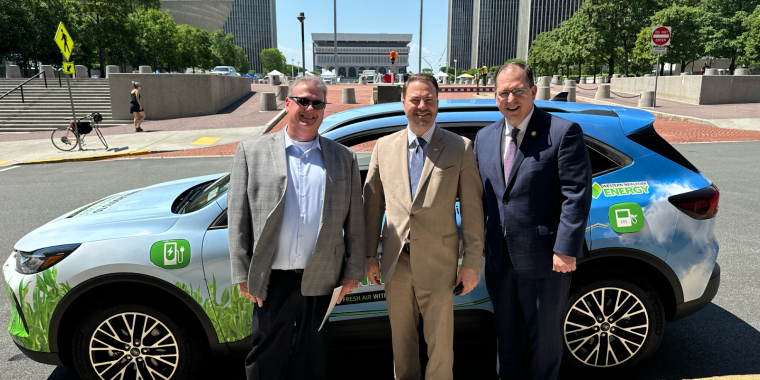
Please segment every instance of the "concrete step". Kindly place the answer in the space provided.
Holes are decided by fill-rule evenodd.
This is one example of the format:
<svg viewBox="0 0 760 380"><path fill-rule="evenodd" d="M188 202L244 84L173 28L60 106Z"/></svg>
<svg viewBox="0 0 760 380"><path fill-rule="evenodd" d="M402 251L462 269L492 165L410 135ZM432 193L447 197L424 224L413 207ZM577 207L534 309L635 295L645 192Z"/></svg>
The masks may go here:
<svg viewBox="0 0 760 380"><path fill-rule="evenodd" d="M58 128L63 128L70 124L70 122L64 120L60 122L10 122L0 121L0 133L5 128L23 128L32 130L35 129ZM104 120L98 125L101 127L106 127L115 126L133 123L133 120Z"/></svg>
<svg viewBox="0 0 760 380"><path fill-rule="evenodd" d="M0 114L0 121L33 121L37 120L42 122L43 121L58 121L66 119L71 117L71 112L67 115L64 114L56 115L45 114L41 115L29 115L25 116L21 115L4 115ZM82 112L77 112L77 115L88 115L94 112L98 112L99 111L85 110L80 111ZM104 119L110 118L112 113L99 112Z"/></svg>
<svg viewBox="0 0 760 380"><path fill-rule="evenodd" d="M0 111L0 116L9 115L36 115L45 114L43 115L71 114L70 108L66 109L57 108L59 109L46 109L48 110L32 109L6 110ZM84 107L83 110L92 109L94 110L91 112L100 112L102 115L105 111L110 114L111 109L104 107Z"/></svg>

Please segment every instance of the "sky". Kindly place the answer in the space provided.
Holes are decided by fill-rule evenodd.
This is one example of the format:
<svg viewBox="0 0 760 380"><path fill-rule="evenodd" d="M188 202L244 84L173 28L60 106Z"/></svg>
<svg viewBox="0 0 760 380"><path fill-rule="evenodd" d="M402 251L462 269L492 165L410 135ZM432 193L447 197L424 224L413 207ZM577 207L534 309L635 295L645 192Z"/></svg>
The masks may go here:
<svg viewBox="0 0 760 380"><path fill-rule="evenodd" d="M410 45L409 68L412 72L418 72L419 46L420 0L386 0L377 2L364 0L337 0L337 33L388 33L413 34ZM278 47L285 56L288 64L301 61L301 39L300 22L296 19L300 12L304 12L305 16L304 27L306 68L313 71L311 33L332 33L334 29L333 8L333 0L276 0L277 36ZM430 67L437 72L446 59L446 40L448 9L448 0L423 0L422 57L422 68Z"/></svg>

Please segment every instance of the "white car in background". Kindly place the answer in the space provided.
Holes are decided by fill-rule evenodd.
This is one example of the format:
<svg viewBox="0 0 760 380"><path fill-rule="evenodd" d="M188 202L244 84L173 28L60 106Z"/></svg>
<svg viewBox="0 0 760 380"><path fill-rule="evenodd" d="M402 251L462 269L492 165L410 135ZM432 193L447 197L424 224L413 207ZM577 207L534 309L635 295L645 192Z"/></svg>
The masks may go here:
<svg viewBox="0 0 760 380"><path fill-rule="evenodd" d="M241 76L240 73L236 72L235 68L231 66L216 66L211 73L215 74L233 76Z"/></svg>

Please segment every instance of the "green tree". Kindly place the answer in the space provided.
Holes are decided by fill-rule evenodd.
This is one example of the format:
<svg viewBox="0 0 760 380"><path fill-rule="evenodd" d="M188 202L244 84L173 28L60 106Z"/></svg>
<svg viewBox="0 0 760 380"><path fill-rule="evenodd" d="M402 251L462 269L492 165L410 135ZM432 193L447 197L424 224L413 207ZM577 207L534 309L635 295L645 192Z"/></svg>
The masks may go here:
<svg viewBox="0 0 760 380"><path fill-rule="evenodd" d="M422 71L422 73L427 74L433 75L434 74L432 69L428 68L423 68Z"/></svg>
<svg viewBox="0 0 760 380"><path fill-rule="evenodd" d="M242 47L235 45L235 62L233 65L238 73L245 73L249 71L250 67L249 62L247 56L242 48Z"/></svg>
<svg viewBox="0 0 760 380"><path fill-rule="evenodd" d="M671 44L668 48L668 53L660 57L661 63L680 63L682 73L688 64L704 54L704 39L702 35L692 31L699 31L701 27L699 8L676 4L659 11L652 16L650 26L642 28L637 37L633 57L638 66L651 66L655 62L657 57L652 54L651 37L652 27L659 26L672 26ZM664 64L660 69L662 74Z"/></svg>
<svg viewBox="0 0 760 380"><path fill-rule="evenodd" d="M170 72L172 67L177 67L181 61L178 48L178 33L176 25L169 14L152 8L142 8L129 15L129 20L133 25L136 35L136 48L129 60L134 67L146 62L151 64L154 69L165 68Z"/></svg>
<svg viewBox="0 0 760 380"><path fill-rule="evenodd" d="M127 63L134 60L133 52L137 49L138 31L133 22L130 22L130 14L142 9L159 9L161 0L83 0L84 6L83 12L89 20L86 24L87 32L93 40L97 54L98 66L103 70L107 64L121 65L124 70Z"/></svg>
<svg viewBox="0 0 760 380"><path fill-rule="evenodd" d="M211 40L208 33L202 29L196 28L186 24L177 25L177 38L178 44L177 49L178 65L181 67L191 67L195 73L195 68L207 70L213 68L213 56L211 50Z"/></svg>
<svg viewBox="0 0 760 380"><path fill-rule="evenodd" d="M270 72L274 70L278 70L284 74L286 73L282 70L286 70L286 59L279 49L275 48L268 49L261 50L260 57L261 63L265 74Z"/></svg>
<svg viewBox="0 0 760 380"><path fill-rule="evenodd" d="M715 57L729 58L731 62L729 69L730 73L734 72L736 59L743 53L744 44L742 40L743 33L747 32L744 21L760 4L760 0L749 0L741 1L737 0L725 1L719 1L703 0L700 6L702 17L701 21L704 26L701 32L703 36L711 36L705 42L704 48L707 55Z"/></svg>
<svg viewBox="0 0 760 380"><path fill-rule="evenodd" d="M610 73L615 73L615 60L622 59L625 73L628 74L628 61L632 54L637 36L641 29L649 24L649 17L663 7L657 0L587 0L571 18L582 18L589 22L584 26L589 30L594 29L598 36L595 43L599 45L600 55L606 58Z"/></svg>
<svg viewBox="0 0 760 380"><path fill-rule="evenodd" d="M742 41L746 59L752 63L756 64L760 64L760 6L758 6L751 15L744 20L744 26L746 30L742 36Z"/></svg>

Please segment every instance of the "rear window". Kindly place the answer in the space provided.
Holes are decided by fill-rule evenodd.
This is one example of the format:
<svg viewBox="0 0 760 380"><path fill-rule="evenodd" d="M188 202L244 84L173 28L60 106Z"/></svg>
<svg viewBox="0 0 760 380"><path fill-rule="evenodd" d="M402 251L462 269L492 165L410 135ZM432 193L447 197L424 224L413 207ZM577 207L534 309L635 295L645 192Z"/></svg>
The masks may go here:
<svg viewBox="0 0 760 380"><path fill-rule="evenodd" d="M658 134L654 128L652 123L648 127L638 132L628 135L629 139L662 156L698 174L700 171L684 157L669 143Z"/></svg>
<svg viewBox="0 0 760 380"><path fill-rule="evenodd" d="M218 67L213 70L216 71L229 72L229 68L223 67Z"/></svg>

